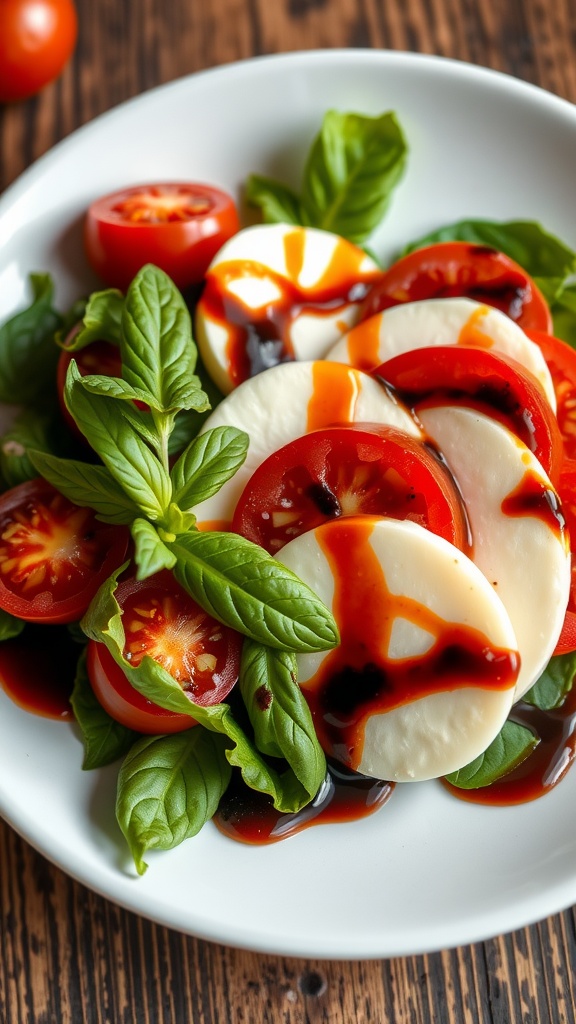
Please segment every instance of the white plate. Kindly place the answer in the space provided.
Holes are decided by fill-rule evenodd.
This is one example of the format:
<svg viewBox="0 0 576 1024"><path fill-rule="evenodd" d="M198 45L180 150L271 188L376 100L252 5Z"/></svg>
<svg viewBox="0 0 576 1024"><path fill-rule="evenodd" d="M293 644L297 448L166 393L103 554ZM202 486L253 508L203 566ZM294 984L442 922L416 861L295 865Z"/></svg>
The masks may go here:
<svg viewBox="0 0 576 1024"><path fill-rule="evenodd" d="M289 955L358 958L412 954L474 941L522 926L576 902L576 768L556 790L540 801L511 809L484 808L454 800L435 783L401 786L380 813L359 823L313 828L283 843L255 849L223 838L212 825L173 852L151 856L147 876L135 879L114 821L115 769L82 774L80 743L72 727L27 715L0 693L0 812L27 840L74 877L117 903L168 926L224 943ZM219 184L238 192L250 171L298 179L304 155L326 109L398 113L410 144L410 167L374 248L385 256L428 229L460 217L535 218L575 247L574 170L576 163L576 109L563 101L506 77L451 61L387 52L335 51L264 58L203 73L161 88L128 103L83 128L38 162L0 200L0 316L4 317L25 300L27 272L50 269L57 279L59 303L66 303L92 284L79 245L81 218L89 200L116 187L144 180L189 178Z"/></svg>

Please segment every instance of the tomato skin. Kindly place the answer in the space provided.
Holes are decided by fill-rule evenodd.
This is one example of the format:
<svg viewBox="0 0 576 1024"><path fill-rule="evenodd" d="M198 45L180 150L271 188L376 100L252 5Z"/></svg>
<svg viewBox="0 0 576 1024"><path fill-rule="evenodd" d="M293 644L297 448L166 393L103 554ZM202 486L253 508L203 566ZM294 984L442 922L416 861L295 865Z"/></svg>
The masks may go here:
<svg viewBox="0 0 576 1024"><path fill-rule="evenodd" d="M437 405L439 400L489 408L490 413L511 428L535 455L554 483L558 481L564 456L562 440L556 418L543 391L535 378L513 359L492 351L457 345L425 348L405 352L381 364L373 373L396 389L408 405Z"/></svg>
<svg viewBox="0 0 576 1024"><path fill-rule="evenodd" d="M547 302L532 278L513 260L492 248L464 242L443 242L419 249L401 258L387 270L365 299L360 319L363 320L387 308L405 302L432 298L465 296L500 309L523 328L551 332L552 319Z"/></svg>
<svg viewBox="0 0 576 1024"><path fill-rule="evenodd" d="M286 445L263 462L250 478L236 506L232 529L273 554L292 539L330 519L345 515L372 514L416 521L463 549L467 547L468 533L464 511L452 479L426 446L398 429L375 424L355 424L313 431Z"/></svg>
<svg viewBox="0 0 576 1024"><path fill-rule="evenodd" d="M108 285L125 291L135 275L145 264L152 263L164 270L179 288L184 289L201 281L212 259L224 243L239 230L240 222L233 200L227 193L208 185L192 183L160 183L151 185L134 186L99 198L90 206L85 219L84 242L89 262L93 269ZM178 203L181 195L183 204L188 197L198 213L182 214L182 219L159 219L154 212L159 207L161 217L163 202L167 205Z"/></svg>
<svg viewBox="0 0 576 1024"><path fill-rule="evenodd" d="M186 730L197 724L196 720L189 716L168 711L146 698L132 687L126 676L103 643L90 640L87 646L87 670L91 686L100 704L114 720L135 731L149 735L170 734Z"/></svg>
<svg viewBox="0 0 576 1024"><path fill-rule="evenodd" d="M72 0L3 0L0 4L0 102L13 102L32 96L54 79L59 76L72 53L76 43L78 27L76 10Z"/></svg>
<svg viewBox="0 0 576 1024"><path fill-rule="evenodd" d="M563 441L565 458L576 461L576 351L565 342L547 333L530 330L526 332L529 338L539 346L548 366L552 379L557 402L557 419Z"/></svg>
<svg viewBox="0 0 576 1024"><path fill-rule="evenodd" d="M123 561L128 550L129 532L125 527L98 522L91 509L83 509L71 503L43 479L38 478L19 485L0 496L0 608L28 622L63 623L75 621L83 615L96 592L104 581Z"/></svg>
<svg viewBox="0 0 576 1024"><path fill-rule="evenodd" d="M571 582L570 593L562 631L555 650L554 654L568 653L576 650L576 560L574 556L574 546L576 542L576 460L566 460L563 467L558 486L558 491L562 504L562 511L564 515L568 532L571 539L572 553Z"/></svg>
<svg viewBox="0 0 576 1024"><path fill-rule="evenodd" d="M219 623L200 608L190 595L181 588L169 571L163 571L142 581L130 578L121 581L114 595L121 609L125 635L124 656L129 664L137 666L145 655L153 657L176 678L193 702L201 706L210 706L225 700L238 679L243 638L239 633ZM95 693L102 705L114 719L137 731L154 735L184 730L198 723L188 715L166 711L144 697L131 684L104 644L91 641L88 651L88 674ZM208 660L210 664L203 666L202 659Z"/></svg>

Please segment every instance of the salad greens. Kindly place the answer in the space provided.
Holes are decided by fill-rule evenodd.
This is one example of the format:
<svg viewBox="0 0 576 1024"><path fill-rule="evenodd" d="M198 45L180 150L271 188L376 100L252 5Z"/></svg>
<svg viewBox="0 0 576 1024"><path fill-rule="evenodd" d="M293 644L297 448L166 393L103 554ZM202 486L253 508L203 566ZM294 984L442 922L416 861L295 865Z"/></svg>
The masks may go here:
<svg viewBox="0 0 576 1024"><path fill-rule="evenodd" d="M160 269L148 265L137 275L125 296L114 288L96 292L61 316L53 307L53 285L48 274L31 274L32 304L0 328L0 401L24 407L0 442L0 471L5 487L40 474L74 503L94 509L99 520L130 527L139 580L167 568L205 610L245 635L239 684L233 701L203 708L192 703L172 676L148 656L136 667L124 659L124 627L115 593L122 566L99 590L74 637L102 642L138 692L164 708L191 716L199 726L170 736L142 737L111 719L92 693L81 649L71 703L84 740L84 769L93 769L124 758L118 778L117 819L141 874L147 850L171 848L195 833L214 815L235 766L248 786L268 795L277 811L294 813L316 796L326 776L326 760L315 733L308 705L297 683L296 653L326 650L339 643L334 618L304 583L260 548L232 533L198 531L193 508L217 492L245 461L248 435L229 426L198 434L204 419L220 396L198 362L187 306L170 279ZM374 117L329 111L310 149L299 190L254 173L246 183L246 199L268 221L324 228L364 245L382 220L406 166L408 147L394 113ZM504 223L472 219L445 226L409 244L405 252L439 241L461 240L494 247L510 256L535 278L552 306L558 335L576 346L576 253L529 220ZM84 459L53 436L55 401L45 384L54 378L60 347L73 354L98 339L118 346L122 374L82 376L73 360L68 370L65 395L68 410L93 451ZM511 718L483 755L447 778L456 788L479 788L498 780L529 756L537 741L530 729ZM524 701L544 711L560 707L576 676L576 654L553 658ZM17 635L25 624L0 611L0 641Z"/></svg>

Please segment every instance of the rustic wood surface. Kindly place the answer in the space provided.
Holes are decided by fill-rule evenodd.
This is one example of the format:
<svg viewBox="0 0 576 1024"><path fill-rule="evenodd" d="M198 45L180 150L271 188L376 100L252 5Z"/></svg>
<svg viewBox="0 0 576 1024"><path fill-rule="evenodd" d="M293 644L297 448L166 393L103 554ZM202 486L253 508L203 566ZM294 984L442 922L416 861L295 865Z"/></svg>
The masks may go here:
<svg viewBox="0 0 576 1024"><path fill-rule="evenodd" d="M5 1024L252 1024L337 1024L491 1022L498 1024L574 1024L576 1017L576 918L573 910L505 937L453 951L394 960L344 963L287 959L242 952L182 936L123 911L69 879L0 822L0 1023ZM60 80L31 101L0 110L0 189L8 185L27 166L75 128L128 97L189 72L259 54L310 48L372 47L425 52L457 58L505 71L576 102L576 5L571 0L453 0L145 0L79 0L80 35L75 57Z"/></svg>

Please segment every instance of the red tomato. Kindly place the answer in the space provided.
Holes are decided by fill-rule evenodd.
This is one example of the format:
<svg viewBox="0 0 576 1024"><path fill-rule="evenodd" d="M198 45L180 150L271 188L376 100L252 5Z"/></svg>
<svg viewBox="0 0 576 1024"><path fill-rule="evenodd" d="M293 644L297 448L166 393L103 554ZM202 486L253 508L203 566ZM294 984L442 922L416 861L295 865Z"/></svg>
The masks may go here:
<svg viewBox="0 0 576 1024"><path fill-rule="evenodd" d="M576 544L576 461L567 460L564 465L558 486L558 492L561 499L563 512L573 548ZM576 560L573 554L572 563L571 589L562 632L554 653L561 654L576 650Z"/></svg>
<svg viewBox="0 0 576 1024"><path fill-rule="evenodd" d="M547 302L535 283L520 266L508 257L489 247L462 242L445 242L419 249L398 260L372 289L364 303L361 319L365 319L382 310L404 302L433 298L465 296L500 309L523 328L547 331L552 330L552 320Z"/></svg>
<svg viewBox="0 0 576 1024"><path fill-rule="evenodd" d="M74 352L69 352L63 349L60 354L57 367L57 380L58 398L62 414L70 429L79 437L85 440L68 410L64 400L64 393L68 366L73 358L76 362L81 376L92 375L103 375L117 377L121 377L122 366L119 348L111 342L98 340Z"/></svg>
<svg viewBox="0 0 576 1024"><path fill-rule="evenodd" d="M240 229L239 218L232 198L218 189L204 184L166 183L131 187L100 198L89 207L85 223L85 247L90 264L97 274L109 285L125 290L139 269L147 263L155 264L167 273L180 289L201 282L211 260L224 243Z"/></svg>
<svg viewBox="0 0 576 1024"><path fill-rule="evenodd" d="M193 702L205 707L223 701L238 680L242 642L241 635L208 615L178 584L166 570L144 581L129 579L119 584L115 596L121 608L125 635L123 655L132 666L138 666L145 655L155 659L176 679ZM101 704L115 720L141 733L158 734L181 731L197 723L188 715L166 711L144 697L131 685L121 667L117 664L103 644L91 641L88 646L88 673L94 691Z"/></svg>
<svg viewBox="0 0 576 1024"><path fill-rule="evenodd" d="M0 5L0 102L7 102L20 100L33 95L54 79L59 76L74 50L77 36L77 19L75 7L71 0L1 0Z"/></svg>
<svg viewBox="0 0 576 1024"><path fill-rule="evenodd" d="M457 345L423 348L403 353L382 364L374 373L400 392L405 402L411 405L457 403L479 407L507 425L537 457L546 472L554 482L558 481L563 458L563 445L556 418L541 388L535 378L513 359L487 350L466 347Z"/></svg>
<svg viewBox="0 0 576 1024"><path fill-rule="evenodd" d="M543 332L527 331L528 336L539 346L548 365L553 383L557 401L557 418L564 445L565 458L576 460L576 352L565 342Z"/></svg>
<svg viewBox="0 0 576 1024"><path fill-rule="evenodd" d="M332 518L346 515L371 514L415 521L460 547L467 546L467 530L464 512L453 482L441 464L423 444L396 428L367 424L329 428L310 433L291 442L265 460L250 478L237 504L232 529L274 554L290 540Z"/></svg>
<svg viewBox="0 0 576 1024"><path fill-rule="evenodd" d="M75 621L82 616L100 585L124 561L130 536L124 527L106 524L97 520L92 510L76 506L42 479L38 478L24 483L4 493L0 498L0 607L19 618L32 622L61 623Z"/></svg>

